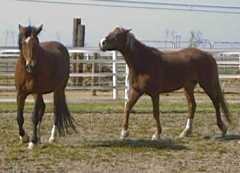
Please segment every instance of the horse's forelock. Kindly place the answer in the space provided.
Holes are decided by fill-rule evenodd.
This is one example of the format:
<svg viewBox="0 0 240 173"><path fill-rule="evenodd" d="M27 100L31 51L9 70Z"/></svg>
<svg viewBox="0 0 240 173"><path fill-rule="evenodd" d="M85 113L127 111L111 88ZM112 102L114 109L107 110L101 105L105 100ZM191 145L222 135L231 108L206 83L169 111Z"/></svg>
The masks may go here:
<svg viewBox="0 0 240 173"><path fill-rule="evenodd" d="M27 32L32 33L32 32L34 28L33 27L29 25L27 28Z"/></svg>

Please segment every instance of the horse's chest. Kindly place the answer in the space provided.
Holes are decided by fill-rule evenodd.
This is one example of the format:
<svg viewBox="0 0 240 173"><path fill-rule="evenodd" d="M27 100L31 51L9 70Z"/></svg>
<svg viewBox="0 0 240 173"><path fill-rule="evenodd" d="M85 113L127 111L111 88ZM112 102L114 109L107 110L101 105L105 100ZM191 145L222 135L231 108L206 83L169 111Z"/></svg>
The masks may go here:
<svg viewBox="0 0 240 173"><path fill-rule="evenodd" d="M23 86L25 86L24 90L29 91L33 91L34 89L34 85L35 83L33 79L29 79L25 81L25 85Z"/></svg>
<svg viewBox="0 0 240 173"><path fill-rule="evenodd" d="M26 77L25 80L22 90L24 90L28 92L37 93L44 93L52 91L52 90L54 87L54 82L53 77L48 74L41 73L41 75L38 75L30 77Z"/></svg>
<svg viewBox="0 0 240 173"><path fill-rule="evenodd" d="M154 92L155 89L157 89L157 86L155 82L151 78L149 75L143 74L144 75L133 76L133 78L131 82L130 80L132 87L133 87L143 92L149 93L150 92Z"/></svg>

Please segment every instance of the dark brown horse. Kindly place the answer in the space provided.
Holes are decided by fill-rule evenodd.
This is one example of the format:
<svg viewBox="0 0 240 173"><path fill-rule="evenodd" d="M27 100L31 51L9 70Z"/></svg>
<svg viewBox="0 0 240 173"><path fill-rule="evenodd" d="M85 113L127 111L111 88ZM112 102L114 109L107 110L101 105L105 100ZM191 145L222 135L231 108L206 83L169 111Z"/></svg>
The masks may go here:
<svg viewBox="0 0 240 173"><path fill-rule="evenodd" d="M127 30L123 28L115 28L110 34L100 41L100 49L104 51L109 50L116 50L122 53L129 68L129 80L130 84L129 99L125 108L125 117L121 134L121 138L124 138L128 136L128 123L130 111L137 101L144 93L151 97L153 105L153 115L157 125L157 130L151 139L159 139L161 132L161 126L159 118L159 94L165 92L170 92L178 89L183 88L188 102L189 112L188 118L186 123L186 127L180 135L180 137L189 136L192 131L192 126L196 105L194 97L194 89L197 83L200 85L212 101L216 111L217 124L222 132L222 135L225 135L227 131L227 127L222 120L221 116L220 107L222 108L226 120L230 123L229 112L225 102L223 94L220 88L217 65L215 59L208 53L195 48L189 48L177 51L166 53L160 51L154 48L145 45L139 41Z"/></svg>
<svg viewBox="0 0 240 173"><path fill-rule="evenodd" d="M47 42L39 43L38 34L42 31L42 26L38 27L31 27L33 26L25 27L19 25L19 40L20 56L17 61L16 68L15 77L17 93L17 120L19 128L19 134L22 142L28 142L29 138L23 127L24 120L23 113L25 101L26 97L31 94L34 96L35 102L34 110L32 116L33 130L33 134L30 142L28 148L32 149L34 145L40 141L40 124L45 110L45 106L42 95L47 93L54 92L54 123L49 140L49 142L53 142L55 139L57 129L60 135L64 135L68 128L72 128L75 129L74 124L66 103L65 94L65 89L69 76L69 55L67 49L61 44L57 42Z"/></svg>

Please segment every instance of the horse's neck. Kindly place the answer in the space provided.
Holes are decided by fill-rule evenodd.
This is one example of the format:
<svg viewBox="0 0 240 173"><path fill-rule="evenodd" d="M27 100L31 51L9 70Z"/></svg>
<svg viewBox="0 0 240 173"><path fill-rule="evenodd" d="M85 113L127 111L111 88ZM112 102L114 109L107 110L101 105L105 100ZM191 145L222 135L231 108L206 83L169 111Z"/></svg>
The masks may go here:
<svg viewBox="0 0 240 173"><path fill-rule="evenodd" d="M41 46L40 45L36 47L37 50L35 52L36 55L33 55L38 58L40 54L41 51L41 55L43 51L42 50ZM24 63L25 66L25 60L24 56L23 51L24 50L20 49L20 56L19 57L22 63Z"/></svg>
<svg viewBox="0 0 240 173"><path fill-rule="evenodd" d="M25 66L25 59L23 54L23 50L21 48L20 50L20 56L19 57L21 64L24 64Z"/></svg>
<svg viewBox="0 0 240 173"><path fill-rule="evenodd" d="M144 56L144 53L145 55L146 51L149 51L148 47L144 45L144 44L137 40L134 40L134 44L130 46L130 45L126 47L123 51L121 51L128 66L132 71L139 72L146 72L144 71L148 68L144 68L148 66L151 64L151 59L150 61L149 57ZM149 53L151 53L150 51ZM145 58L149 58L147 59Z"/></svg>

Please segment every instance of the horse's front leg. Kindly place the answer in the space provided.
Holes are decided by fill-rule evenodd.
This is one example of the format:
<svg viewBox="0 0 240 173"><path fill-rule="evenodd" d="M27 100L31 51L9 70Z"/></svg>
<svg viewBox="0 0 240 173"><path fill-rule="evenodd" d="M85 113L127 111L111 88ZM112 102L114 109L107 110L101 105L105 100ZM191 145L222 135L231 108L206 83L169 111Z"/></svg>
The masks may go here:
<svg viewBox="0 0 240 173"><path fill-rule="evenodd" d="M42 95L34 95L35 103L34 110L32 116L33 130L33 134L30 142L28 148L31 149L35 146L34 145L41 142L40 135L41 135L40 132L40 126L41 122L45 109L45 105L43 101Z"/></svg>
<svg viewBox="0 0 240 173"><path fill-rule="evenodd" d="M124 115L124 119L121 133L120 135L120 139L124 139L129 136L128 128L129 116L132 109L135 104L142 94L138 91L137 91L133 88L131 88L128 96L129 97L127 102L125 106Z"/></svg>
<svg viewBox="0 0 240 173"><path fill-rule="evenodd" d="M162 131L161 127L159 115L160 114L159 111L159 95L154 95L156 96L151 96L153 107L153 116L156 122L157 128L155 133L153 134L152 139L153 140L158 140L160 139L161 129Z"/></svg>
<svg viewBox="0 0 240 173"><path fill-rule="evenodd" d="M25 102L25 100L27 96L26 94L23 94L19 92L17 94L17 121L19 128L19 136L20 140L22 143L26 143L29 142L29 137L25 131L23 127L24 121L23 113Z"/></svg>

